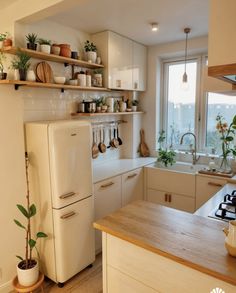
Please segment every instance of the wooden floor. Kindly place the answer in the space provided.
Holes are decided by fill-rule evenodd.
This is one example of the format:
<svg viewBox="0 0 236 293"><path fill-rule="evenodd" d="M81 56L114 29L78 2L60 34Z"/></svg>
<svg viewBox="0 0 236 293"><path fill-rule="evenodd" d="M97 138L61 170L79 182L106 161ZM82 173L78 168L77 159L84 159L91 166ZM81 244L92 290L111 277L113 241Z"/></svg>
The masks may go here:
<svg viewBox="0 0 236 293"><path fill-rule="evenodd" d="M62 293L66 292L73 293L102 293L102 256L101 254L97 255L97 256L92 268L87 268L81 272L65 283L64 287L62 288L58 288L56 284L49 280L46 280L44 285L45 293Z"/></svg>

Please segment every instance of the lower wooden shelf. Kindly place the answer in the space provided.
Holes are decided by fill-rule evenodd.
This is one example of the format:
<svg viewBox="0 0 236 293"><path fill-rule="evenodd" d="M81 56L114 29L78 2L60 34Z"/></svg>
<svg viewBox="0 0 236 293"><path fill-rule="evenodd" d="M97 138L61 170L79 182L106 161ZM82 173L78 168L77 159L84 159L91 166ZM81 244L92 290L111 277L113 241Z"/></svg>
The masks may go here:
<svg viewBox="0 0 236 293"><path fill-rule="evenodd" d="M141 111L137 111L135 112L113 112L97 113L71 113L71 116L80 116L84 117L93 116L101 116L118 115L132 115L137 114L141 114L145 113Z"/></svg>
<svg viewBox="0 0 236 293"><path fill-rule="evenodd" d="M96 91L110 91L109 89L101 87L87 87L75 86L63 84L46 83L36 82L27 81L13 80L0 80L0 84L3 84L14 85L16 90L21 86L31 87L44 88L60 89L62 92L67 89L68 90L77 90Z"/></svg>

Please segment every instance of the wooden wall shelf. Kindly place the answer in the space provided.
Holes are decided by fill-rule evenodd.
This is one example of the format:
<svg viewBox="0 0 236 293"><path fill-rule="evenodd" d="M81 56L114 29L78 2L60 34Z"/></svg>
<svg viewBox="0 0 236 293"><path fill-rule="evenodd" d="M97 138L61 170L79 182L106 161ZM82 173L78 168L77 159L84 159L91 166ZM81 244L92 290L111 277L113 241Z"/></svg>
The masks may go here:
<svg viewBox="0 0 236 293"><path fill-rule="evenodd" d="M21 86L32 87L41 88L45 88L60 89L63 93L65 89L70 90L77 90L96 91L106 91L106 92L110 91L109 89L101 87L87 87L75 86L63 84L46 83L34 82L27 81L9 80L0 80L0 84L3 84L14 85L16 90Z"/></svg>
<svg viewBox="0 0 236 293"><path fill-rule="evenodd" d="M96 63L90 63L86 61L69 58L56 55L52 54L49 54L24 48L9 47L4 49L1 51L7 53L11 54L16 55L17 51L19 50L26 53L33 58L49 61L67 64L68 65L73 65L81 67L93 69L100 68L104 68L104 65L94 64Z"/></svg>
<svg viewBox="0 0 236 293"><path fill-rule="evenodd" d="M109 113L111 112L99 113L72 113L71 116L89 117L94 116L103 116L120 115L132 115L137 114L141 114L145 113L141 111L138 111L134 112L115 112Z"/></svg>

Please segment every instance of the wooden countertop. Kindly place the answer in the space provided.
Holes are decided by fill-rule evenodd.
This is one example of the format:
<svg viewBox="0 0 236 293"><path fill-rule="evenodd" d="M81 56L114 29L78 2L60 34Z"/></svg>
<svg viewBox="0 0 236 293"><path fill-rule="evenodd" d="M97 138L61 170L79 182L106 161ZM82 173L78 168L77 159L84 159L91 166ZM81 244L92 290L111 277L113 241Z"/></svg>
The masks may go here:
<svg viewBox="0 0 236 293"><path fill-rule="evenodd" d="M94 227L100 230L127 241L148 250L173 260L177 262L212 276L234 285L236 285L236 258L229 256L224 246L224 242L225 236L222 231L223 228L228 226L228 223L210 220L203 217L180 211L152 203L145 201L138 201L128 205L108 216L94 223Z"/></svg>

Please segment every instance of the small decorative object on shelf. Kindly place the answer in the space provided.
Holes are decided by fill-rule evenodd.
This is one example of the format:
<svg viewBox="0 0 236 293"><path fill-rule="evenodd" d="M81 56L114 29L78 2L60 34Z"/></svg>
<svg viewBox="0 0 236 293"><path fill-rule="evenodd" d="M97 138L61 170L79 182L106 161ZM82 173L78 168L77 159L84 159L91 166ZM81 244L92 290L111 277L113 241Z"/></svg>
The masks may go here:
<svg viewBox="0 0 236 293"><path fill-rule="evenodd" d="M139 103L139 101L137 100L132 100L132 111L136 112L137 111L137 107Z"/></svg>
<svg viewBox="0 0 236 293"><path fill-rule="evenodd" d="M34 70L30 69L32 70L28 70L27 72L26 79L28 81L35 82L36 80L36 76Z"/></svg>
<svg viewBox="0 0 236 293"><path fill-rule="evenodd" d="M59 56L60 54L61 49L60 45L56 44L52 44L51 49L51 54L53 54Z"/></svg>
<svg viewBox="0 0 236 293"><path fill-rule="evenodd" d="M71 58L71 49L69 44L60 44L60 56L67 57L67 58Z"/></svg>
<svg viewBox="0 0 236 293"><path fill-rule="evenodd" d="M158 141L159 147L158 149L157 162L163 163L165 167L168 167L168 165L173 165L175 162L175 156L176 156L175 152L171 149L164 148L164 144L166 139L165 132L163 129L161 132L160 130Z"/></svg>
<svg viewBox="0 0 236 293"><path fill-rule="evenodd" d="M6 38L8 33L6 32L4 33L0 33L0 49L4 48L3 47L3 42Z"/></svg>
<svg viewBox="0 0 236 293"><path fill-rule="evenodd" d="M95 63L97 58L97 48L93 43L88 40L87 40L84 45L85 55L87 61L93 63Z"/></svg>
<svg viewBox="0 0 236 293"><path fill-rule="evenodd" d="M36 51L37 49L37 34L33 33L28 33L30 34L26 35L27 45L27 49L34 50Z"/></svg>
<svg viewBox="0 0 236 293"><path fill-rule="evenodd" d="M101 69L96 69L92 72L94 73L93 76L93 86L102 87L103 80L102 78L102 74L103 70Z"/></svg>
<svg viewBox="0 0 236 293"><path fill-rule="evenodd" d="M20 80L25 81L26 79L27 70L28 70L30 66L30 62L29 61L31 57L26 53L24 52L19 51L16 53L16 57L13 61L12 59L12 67L13 69L17 69L19 70Z"/></svg>
<svg viewBox="0 0 236 293"><path fill-rule="evenodd" d="M229 126L224 117L222 115L218 114L216 118L217 124L216 123L216 128L219 134L221 142L222 153L221 155L222 159L220 167L220 171L223 173L231 173L232 171L230 164L229 158L228 156L232 153L234 157L236 154L236 149L234 145L233 147L234 136L235 138L236 122L236 114Z"/></svg>
<svg viewBox="0 0 236 293"><path fill-rule="evenodd" d="M0 80L4 80L7 78L7 74L8 73L4 72L4 67L3 62L6 58L3 52L0 52Z"/></svg>
<svg viewBox="0 0 236 293"><path fill-rule="evenodd" d="M51 41L46 39L41 38L37 40L39 41L38 42L40 45L40 51L44 53L50 54L51 50Z"/></svg>
<svg viewBox="0 0 236 293"><path fill-rule="evenodd" d="M27 221L26 225L24 225L18 220L14 219L15 224L23 230L25 231L25 254L24 258L17 256L20 260L17 266L17 270L18 280L19 284L23 286L30 286L34 284L38 281L39 273L39 269L38 260L33 258L33 249L35 248L38 254L36 246L37 240L40 238L44 238L48 236L43 232L37 232L34 239L32 233L32 219L36 214L36 208L35 204L30 204L30 198L29 183L28 172L29 162L27 152L25 158L26 182L27 186L26 201L26 207L22 206L24 205L17 204L17 207L21 213L26 219Z"/></svg>
<svg viewBox="0 0 236 293"><path fill-rule="evenodd" d="M8 48L6 47L11 47L12 45L12 39L10 35L10 33L6 32L5 35L5 39L3 41L3 47Z"/></svg>

